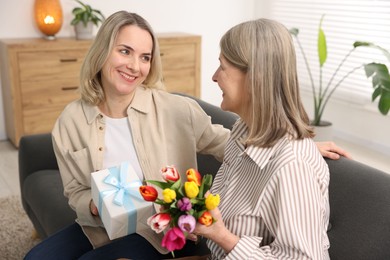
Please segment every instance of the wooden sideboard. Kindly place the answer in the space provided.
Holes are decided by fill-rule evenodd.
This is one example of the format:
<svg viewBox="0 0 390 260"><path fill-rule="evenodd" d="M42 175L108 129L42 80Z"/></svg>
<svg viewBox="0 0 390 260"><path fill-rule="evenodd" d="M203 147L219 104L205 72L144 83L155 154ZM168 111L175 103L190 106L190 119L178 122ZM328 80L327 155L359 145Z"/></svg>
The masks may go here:
<svg viewBox="0 0 390 260"><path fill-rule="evenodd" d="M1 76L4 111L7 136L17 148L21 136L26 135L51 132L56 119L67 104L80 97L76 90L79 84L79 75L82 62L87 51L92 41L82 41L71 38L59 38L54 41L49 41L39 38L30 38L28 39L6 39L0 40ZM200 74L201 36L182 33L166 33L157 35L160 44L164 81L167 91L176 92L181 92L200 97Z"/></svg>

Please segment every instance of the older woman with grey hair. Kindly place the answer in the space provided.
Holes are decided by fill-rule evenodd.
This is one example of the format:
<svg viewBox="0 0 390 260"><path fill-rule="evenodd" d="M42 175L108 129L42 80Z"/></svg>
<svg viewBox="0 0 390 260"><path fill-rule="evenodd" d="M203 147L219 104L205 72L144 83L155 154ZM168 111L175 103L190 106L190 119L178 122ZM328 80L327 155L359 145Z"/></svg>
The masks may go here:
<svg viewBox="0 0 390 260"><path fill-rule="evenodd" d="M210 192L220 194L221 200L219 207L213 210L212 214L216 221L212 226L197 225L194 233L208 238L207 244L211 251L211 259L329 259L327 229L329 222L329 199L328 195L329 173L328 167L312 138L314 134L300 98L294 45L288 30L280 23L265 18L246 22L233 27L220 40L220 64L212 79L217 82L223 93L221 108L238 114L240 118L234 126L225 149L224 161L215 178Z"/></svg>

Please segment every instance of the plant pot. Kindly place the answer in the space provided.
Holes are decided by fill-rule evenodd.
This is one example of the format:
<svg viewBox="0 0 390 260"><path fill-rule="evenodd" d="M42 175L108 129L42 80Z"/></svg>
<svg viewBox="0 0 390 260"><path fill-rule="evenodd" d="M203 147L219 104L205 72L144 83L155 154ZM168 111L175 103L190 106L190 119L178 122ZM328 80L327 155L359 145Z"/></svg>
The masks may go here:
<svg viewBox="0 0 390 260"><path fill-rule="evenodd" d="M319 141L332 141L333 139L333 127L331 122L325 121L321 121L319 126L313 126L315 134L314 141L318 142Z"/></svg>
<svg viewBox="0 0 390 260"><path fill-rule="evenodd" d="M88 40L93 39L93 25L95 25L91 22L88 22L86 27L81 21L74 26L77 40Z"/></svg>

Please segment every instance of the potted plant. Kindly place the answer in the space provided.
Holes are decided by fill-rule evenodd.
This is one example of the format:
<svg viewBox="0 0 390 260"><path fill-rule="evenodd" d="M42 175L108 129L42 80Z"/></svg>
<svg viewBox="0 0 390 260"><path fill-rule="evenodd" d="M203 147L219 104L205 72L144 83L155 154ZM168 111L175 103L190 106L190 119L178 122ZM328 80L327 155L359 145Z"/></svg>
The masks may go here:
<svg viewBox="0 0 390 260"><path fill-rule="evenodd" d="M74 0L82 6L80 7L76 7L71 11L74 17L71 23L75 28L76 35L76 39L82 40L85 39L93 39L92 33L94 24L96 26L104 20L105 18L101 11L94 9L89 5L85 4L78 0Z"/></svg>
<svg viewBox="0 0 390 260"><path fill-rule="evenodd" d="M310 67L303 48L298 37L299 30L296 28L289 29L290 33L294 36L301 52L309 75L314 102L314 117L311 123L314 126L319 126L323 125L322 116L329 100L335 91L349 75L361 68L364 67L367 78L372 78L372 85L373 87L372 102L379 98L378 110L384 115L388 114L390 107L390 77L388 69L385 64L377 63L373 62L361 65L354 68L345 74L339 81L332 84L335 77L344 63L358 47L371 47L380 50L387 58L390 62L390 53L381 47L369 42L355 42L352 49L347 53L335 70L328 82L323 82L322 74L322 70L327 58L327 47L325 34L321 27L324 16L323 14L320 21L318 36L318 52L320 76L319 86L316 86L314 82Z"/></svg>

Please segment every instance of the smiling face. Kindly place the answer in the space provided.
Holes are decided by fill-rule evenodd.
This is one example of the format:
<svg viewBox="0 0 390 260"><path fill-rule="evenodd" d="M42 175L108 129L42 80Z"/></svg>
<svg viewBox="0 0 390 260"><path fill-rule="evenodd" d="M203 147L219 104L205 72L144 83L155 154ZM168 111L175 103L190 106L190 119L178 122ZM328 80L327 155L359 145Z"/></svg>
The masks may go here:
<svg viewBox="0 0 390 260"><path fill-rule="evenodd" d="M222 95L223 99L221 104L221 108L226 111L230 111L236 113L242 117L244 117L246 111L248 106L248 97L246 89L245 90L246 75L244 72L234 66L225 59L223 55L220 55L220 65L214 74L212 78L213 81L218 83L219 86L222 91Z"/></svg>
<svg viewBox="0 0 390 260"><path fill-rule="evenodd" d="M120 29L117 36L112 49L107 60L103 66L101 74L102 76L102 83L105 93L107 99L114 99L119 97L132 99L136 87L142 84L148 75L150 70L153 45L152 37L149 32L134 25L128 25Z"/></svg>

